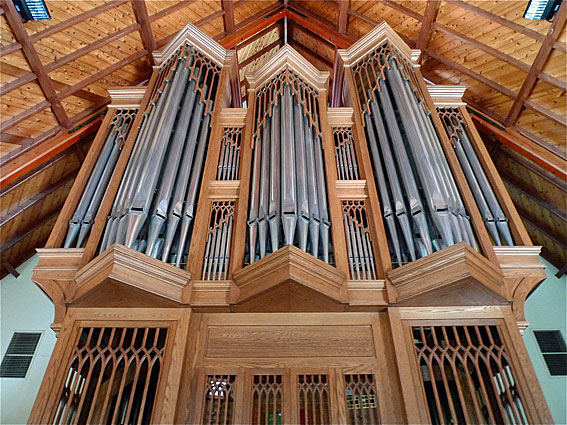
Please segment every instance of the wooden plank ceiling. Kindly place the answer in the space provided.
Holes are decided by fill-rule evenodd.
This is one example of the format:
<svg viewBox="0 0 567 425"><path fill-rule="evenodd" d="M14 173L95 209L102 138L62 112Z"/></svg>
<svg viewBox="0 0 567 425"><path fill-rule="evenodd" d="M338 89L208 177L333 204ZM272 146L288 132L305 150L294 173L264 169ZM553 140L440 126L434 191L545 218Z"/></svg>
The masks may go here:
<svg viewBox="0 0 567 425"><path fill-rule="evenodd" d="M528 1L392 0L373 1L223 0L184 1L128 0L46 0L52 19L22 23L11 0L0 1L0 164L2 168L0 201L1 277L15 268L45 242L58 210L66 197L89 142L100 123L100 113L109 100L106 88L142 84L149 78L153 61L150 52L164 46L189 21L226 47L237 49L244 97L243 74L261 67L287 42L320 69L333 72L336 49L346 47L384 20L411 46L423 51L422 70L429 82L441 84L461 84L468 87L465 98L472 108L473 115L535 243L544 245L543 256L565 271L567 230L565 203L567 44L565 1L553 22L524 20L523 15Z"/></svg>

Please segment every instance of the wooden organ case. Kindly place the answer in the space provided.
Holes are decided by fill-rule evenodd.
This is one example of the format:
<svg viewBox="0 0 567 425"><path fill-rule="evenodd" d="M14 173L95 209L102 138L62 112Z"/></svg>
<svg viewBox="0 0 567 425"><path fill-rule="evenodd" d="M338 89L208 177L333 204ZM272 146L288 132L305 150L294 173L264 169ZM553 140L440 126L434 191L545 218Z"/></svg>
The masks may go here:
<svg viewBox="0 0 567 425"><path fill-rule="evenodd" d="M319 71L287 44L259 71L247 76L248 108L240 108L236 57L190 24L163 50L154 54L157 65L147 86L111 90L111 105L45 248L38 250L40 259L33 278L55 304L54 330L59 337L29 421L33 423L349 424L406 423L551 423L551 418L519 332L526 326L522 308L527 295L545 276L537 254L461 100L462 86L426 86L418 68L419 51L412 50L384 23L346 50L339 50L335 87L338 107L328 107L329 73Z"/></svg>

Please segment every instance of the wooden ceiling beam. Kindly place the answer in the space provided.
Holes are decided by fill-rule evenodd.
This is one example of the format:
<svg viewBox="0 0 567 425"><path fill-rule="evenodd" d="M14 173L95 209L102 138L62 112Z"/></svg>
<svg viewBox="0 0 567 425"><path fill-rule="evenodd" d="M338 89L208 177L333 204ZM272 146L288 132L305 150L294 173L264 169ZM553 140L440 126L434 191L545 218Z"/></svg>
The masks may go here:
<svg viewBox="0 0 567 425"><path fill-rule="evenodd" d="M536 194L533 193L534 191L524 187L524 185L516 180L512 174L504 170L500 169L500 174L503 180L507 186L519 192L524 196L536 203L554 215L560 220L567 223L567 214L549 202L545 200Z"/></svg>
<svg viewBox="0 0 567 425"><path fill-rule="evenodd" d="M129 64L147 55L147 49L142 50L138 51L133 54L110 66L101 70L81 81L71 86L67 89L59 93L62 99L75 94L77 92L82 89Z"/></svg>
<svg viewBox="0 0 567 425"><path fill-rule="evenodd" d="M2 259L2 267L3 267L13 276L17 279L20 275L17 271L11 264L11 263L7 261L4 259Z"/></svg>
<svg viewBox="0 0 567 425"><path fill-rule="evenodd" d="M492 124L487 120L482 118L482 114L469 106L468 108L472 111L471 116L477 128L482 132L492 136L508 148L508 155L526 168L555 185L563 190L567 191L567 172L565 169L565 162L562 158L534 143L514 130L499 128ZM539 169L540 167L554 176L547 175L547 173Z"/></svg>
<svg viewBox="0 0 567 425"><path fill-rule="evenodd" d="M289 6L286 10L286 16L290 19L312 32L327 40L342 49L350 47L356 40L346 34L342 34L329 25L325 23L319 18L315 16L310 12L302 8L295 6Z"/></svg>
<svg viewBox="0 0 567 425"><path fill-rule="evenodd" d="M232 0L221 0L222 10L225 12L223 16L223 22L226 34L230 34L234 32L235 28L234 5Z"/></svg>
<svg viewBox="0 0 567 425"><path fill-rule="evenodd" d="M237 51L249 45L250 44L266 35L272 31L276 28L278 28L279 24L275 23L270 26L265 28L253 36L245 40L241 43L234 47Z"/></svg>
<svg viewBox="0 0 567 425"><path fill-rule="evenodd" d="M352 16L370 24L370 25L375 26L379 24L379 22L356 11L355 10L349 9L348 13ZM415 48L415 44L416 44L415 40L410 39L409 37L402 33L398 33L398 34L404 41L407 44L412 48Z"/></svg>
<svg viewBox="0 0 567 425"><path fill-rule="evenodd" d="M45 109L50 107L50 103L46 100L45 100L27 109L19 114L8 119L4 121L0 124L0 132L4 132L16 125L20 122L39 112L43 111Z"/></svg>
<svg viewBox="0 0 567 425"><path fill-rule="evenodd" d="M9 54L17 51L21 49L22 45L18 42L14 42L9 45L1 46L0 47L0 57L2 57Z"/></svg>
<svg viewBox="0 0 567 425"><path fill-rule="evenodd" d="M505 125L509 126L517 121L524 105L524 101L529 97L537 81L538 76L542 71L551 54L553 48L553 44L557 41L565 25L567 18L567 2L563 1L547 34L544 39L536 57L508 114L505 120Z"/></svg>
<svg viewBox="0 0 567 425"><path fill-rule="evenodd" d="M17 41L22 45L22 49L31 69L37 77L40 86L46 98L49 102L54 113L60 125L66 128L70 127L71 123L64 108L63 107L54 87L53 84L43 66L38 54L24 27L20 16L16 10L12 0L3 0L3 5L8 23Z"/></svg>
<svg viewBox="0 0 567 425"><path fill-rule="evenodd" d="M346 34L347 30L348 22L348 12L350 4L350 0L338 0L339 9L338 22L338 32L342 34Z"/></svg>
<svg viewBox="0 0 567 425"><path fill-rule="evenodd" d="M381 3L389 7L410 17L419 21L423 20L423 16L417 12L403 5L390 0L380 0L380 4Z"/></svg>
<svg viewBox="0 0 567 425"><path fill-rule="evenodd" d="M251 37L260 31L268 27L270 27L285 16L285 10L276 5L276 7L272 6L263 10L261 15L257 17L254 21L250 22L239 28L232 34L228 35L220 40L219 41L220 44L227 49L232 49L240 43Z"/></svg>
<svg viewBox="0 0 567 425"><path fill-rule="evenodd" d="M416 48L421 50L427 48L430 39L432 34L432 28L438 13L440 4L440 0L427 0L426 8L424 14L423 20L421 22L421 26L418 38L416 44Z"/></svg>
<svg viewBox="0 0 567 425"><path fill-rule="evenodd" d="M428 56L455 70L472 78L495 90L504 95L513 99L516 97L516 93L509 89L489 79L488 78L469 69L463 65L453 61L445 57L430 49L423 49L424 53Z"/></svg>
<svg viewBox="0 0 567 425"><path fill-rule="evenodd" d="M154 14L149 17L151 23L152 23L160 19L176 12L196 2L198 0L187 0L183 1L180 1Z"/></svg>
<svg viewBox="0 0 567 425"><path fill-rule="evenodd" d="M78 170L75 171L61 178L42 191L27 199L15 209L7 211L4 215L0 216L0 226L3 226L27 210L40 203L47 197L63 187L75 179Z"/></svg>
<svg viewBox="0 0 567 425"><path fill-rule="evenodd" d="M224 15L225 12L222 10L217 11L213 13L214 14L209 15L194 23L194 25L198 27L206 24L207 23ZM157 41L157 49L164 47L166 45L177 36L177 33L173 33Z"/></svg>
<svg viewBox="0 0 567 425"><path fill-rule="evenodd" d="M102 121L102 117L98 117L84 125L73 133L66 132L56 137L50 138L2 164L3 171L0 177L0 188L5 186L69 147L81 140L97 131Z"/></svg>
<svg viewBox="0 0 567 425"><path fill-rule="evenodd" d="M154 59L152 53L157 50L157 46L154 34L152 30L151 24L147 9L145 0L132 0L131 3L133 8L136 21L139 25L139 30L143 45L148 54L148 59L151 66L155 65Z"/></svg>
<svg viewBox="0 0 567 425"><path fill-rule="evenodd" d="M330 62L326 59L302 44L294 40L289 40L289 44L301 54L309 59L320 62L329 70L332 71L333 67L333 63Z"/></svg>
<svg viewBox="0 0 567 425"><path fill-rule="evenodd" d="M239 30L243 28L253 22L255 22L259 19L269 16L276 11L280 10L282 6L279 2L271 5L264 8L235 25L235 30Z"/></svg>
<svg viewBox="0 0 567 425"><path fill-rule="evenodd" d="M60 22L54 25L52 25L39 32L30 35L30 41L34 42L82 22L90 18L119 6L129 1L130 0L111 0L99 6ZM5 47L5 49L13 51L18 50L21 46L14 49L14 45L20 43L13 43Z"/></svg>
<svg viewBox="0 0 567 425"><path fill-rule="evenodd" d="M135 23L118 31L85 46L67 55L63 56L56 60L49 63L44 66L47 72L50 72L84 56L117 40L140 29L140 23Z"/></svg>
<svg viewBox="0 0 567 425"><path fill-rule="evenodd" d="M525 209L520 205L516 205L519 214L523 221L526 222L534 227L545 236L561 247L565 247L565 242L560 240L549 228L549 227L538 218L534 217L535 216Z"/></svg>
<svg viewBox="0 0 567 425"><path fill-rule="evenodd" d="M0 89L0 97L24 85L36 80L37 76L33 72L25 71L21 76L14 80L1 86ZM2 63L2 71L5 72L4 67L6 64Z"/></svg>
<svg viewBox="0 0 567 425"><path fill-rule="evenodd" d="M241 69L245 67L259 58L273 49L283 44L283 41L280 39L278 39L263 48L249 57L243 61L239 63L239 65Z"/></svg>
<svg viewBox="0 0 567 425"><path fill-rule="evenodd" d="M60 205L57 205L43 217L38 218L37 220L33 220L31 225L25 229L23 233L19 234L5 242L0 245L0 255L5 255L7 251L8 251L32 234L32 233L45 224L45 223L54 218L58 215L63 204L62 202Z"/></svg>

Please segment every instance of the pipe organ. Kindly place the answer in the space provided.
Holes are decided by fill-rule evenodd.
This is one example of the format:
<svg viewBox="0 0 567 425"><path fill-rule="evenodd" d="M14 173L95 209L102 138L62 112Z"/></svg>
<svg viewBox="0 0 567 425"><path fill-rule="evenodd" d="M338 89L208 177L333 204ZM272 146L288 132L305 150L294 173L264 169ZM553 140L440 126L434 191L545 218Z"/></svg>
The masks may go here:
<svg viewBox="0 0 567 425"><path fill-rule="evenodd" d="M30 423L182 423L225 424L546 423L552 421L519 333L527 324L522 312L526 296L545 276L538 256L540 248L533 246L462 101L463 86L426 86L419 69L419 51L412 50L384 23L345 50L338 50L334 83L287 44L256 72L245 75L248 107L241 107L237 57L189 24L163 50L153 53L156 65L146 87L111 89L111 104L45 248L38 250L40 259L32 278L54 302L58 340L30 418ZM330 90L339 103L329 107Z"/></svg>

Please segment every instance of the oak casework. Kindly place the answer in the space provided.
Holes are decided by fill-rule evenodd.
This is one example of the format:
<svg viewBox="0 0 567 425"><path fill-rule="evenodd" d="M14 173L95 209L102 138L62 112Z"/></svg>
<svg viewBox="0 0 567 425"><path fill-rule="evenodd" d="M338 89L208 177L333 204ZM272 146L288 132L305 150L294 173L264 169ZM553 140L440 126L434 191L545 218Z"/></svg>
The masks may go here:
<svg viewBox="0 0 567 425"><path fill-rule="evenodd" d="M551 423L551 417L519 333L527 326L523 312L525 298L545 276L538 255L482 142L461 99L464 89L452 85L426 88L419 69L419 51L410 49L386 23L338 54L344 107L329 108L329 73L318 70L289 45L281 48L268 64L246 76L247 108L239 108L237 52L225 49L190 23L160 51L153 52L154 70L147 87L112 89L109 110L86 158L46 247L38 250L39 261L32 278L55 304L54 328L58 340L28 423L84 423L115 422L119 417L132 423L296 424L458 423ZM178 139L191 121L169 120L171 131L159 139L160 125L151 134L151 126L186 108L168 89L170 78L185 88L185 77L193 88L206 81L215 81L200 94L208 117L186 145L205 152L191 191L196 189L187 244L173 242L170 254L160 255L171 221L181 220L170 215L160 231L149 226L130 247L116 242L110 228L115 200L120 198L136 158L154 158L160 185L171 150L184 158L186 150ZM458 209L440 208L426 196L431 186L420 178L414 157L403 171L389 155L394 151L398 162L408 157L410 137L421 136L423 155L433 155L430 174L449 198L462 201ZM99 167L124 111L132 111L132 123L108 172L111 176L100 200L92 194ZM75 213L90 195L95 213L86 242L78 248L62 248L66 233L78 220ZM145 48L155 45L148 35L152 18L144 8L137 8ZM221 15L228 28L238 28L233 3L223 1ZM361 84L363 72L371 76L394 102ZM422 209L409 208L406 215L402 189L424 201ZM351 10L341 6L339 35L345 31ZM180 183L174 175L163 191L167 198ZM390 194L397 199L395 222L386 204ZM433 4L425 13L431 26L436 11ZM145 249L151 233L156 234L155 249ZM454 120L445 128L437 110ZM408 103L401 102L396 88L406 90ZM208 80L208 72L218 72L218 80ZM151 118L154 107L164 115ZM466 142L467 157L458 150ZM151 156L159 146L164 155ZM143 219L154 219L152 208ZM487 204L498 207L495 217ZM425 34L418 44L427 47Z"/></svg>

